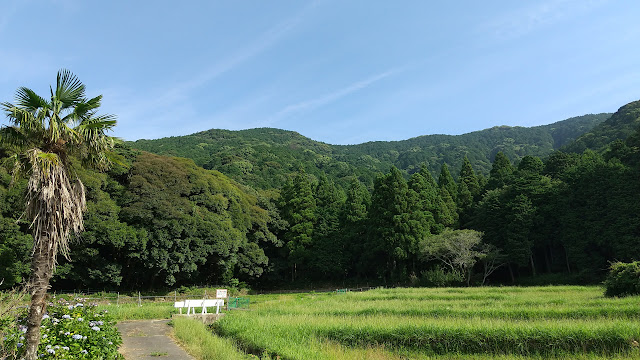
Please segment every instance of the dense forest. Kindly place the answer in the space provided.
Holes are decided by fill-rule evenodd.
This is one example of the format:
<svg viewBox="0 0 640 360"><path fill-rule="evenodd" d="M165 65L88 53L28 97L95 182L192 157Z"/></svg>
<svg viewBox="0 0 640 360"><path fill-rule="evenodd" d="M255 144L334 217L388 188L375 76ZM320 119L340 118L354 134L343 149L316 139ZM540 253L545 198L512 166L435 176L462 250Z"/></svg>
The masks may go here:
<svg viewBox="0 0 640 360"><path fill-rule="evenodd" d="M458 136L430 135L399 142L379 142L346 146L335 146L312 141L295 133L274 129L236 131L213 130L188 136L123 144L116 149L124 161L104 174L88 170L78 174L87 188L88 210L85 216L85 232L72 243L71 262L62 261L53 280L56 288L154 289L203 284L237 284L241 281L255 287L292 286L363 281L375 284L455 285L518 282L543 277L559 282L598 282L612 260L632 261L640 254L640 101L628 104L614 114L589 115L535 128L500 127ZM30 246L29 224L19 220L23 209L25 183L11 184L11 174L0 166L0 277L5 288L23 282L29 270Z"/></svg>
<svg viewBox="0 0 640 360"><path fill-rule="evenodd" d="M487 176L491 167L491 163L497 152L502 152L516 163L525 155L545 157L598 125L612 115L607 113L577 117L547 125L529 128L501 126L457 136L445 135L426 135L403 141L384 142L380 141L355 145L337 146L314 141L295 132L268 128L233 131L215 129L190 135L152 140L140 140L129 144L135 148L159 154L189 158L204 168L218 170L237 181L257 189L281 188L292 174L301 169L316 178L325 175L344 188L349 185L351 178L355 176L368 187L372 187L378 173L387 172L394 166L408 174L419 171L422 166L426 166L434 174L440 171L440 167L444 162L457 169L462 165L463 156L467 156L477 173Z"/></svg>

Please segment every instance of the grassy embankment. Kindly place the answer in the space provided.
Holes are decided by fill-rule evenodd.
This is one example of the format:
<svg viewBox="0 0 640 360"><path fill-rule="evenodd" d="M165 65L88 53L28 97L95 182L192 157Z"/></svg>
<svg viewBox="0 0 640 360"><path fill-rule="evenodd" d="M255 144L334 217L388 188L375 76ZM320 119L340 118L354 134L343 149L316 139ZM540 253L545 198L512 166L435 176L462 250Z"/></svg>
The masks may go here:
<svg viewBox="0 0 640 360"><path fill-rule="evenodd" d="M220 335L236 341L253 353L266 353L288 359L486 359L492 358L513 359L551 358L584 359L640 358L638 343L640 339L640 299L636 297L617 299L604 298L600 287L562 287L520 288L386 289L362 293L328 294L267 295L252 297L252 312L233 312L214 325L214 331Z"/></svg>

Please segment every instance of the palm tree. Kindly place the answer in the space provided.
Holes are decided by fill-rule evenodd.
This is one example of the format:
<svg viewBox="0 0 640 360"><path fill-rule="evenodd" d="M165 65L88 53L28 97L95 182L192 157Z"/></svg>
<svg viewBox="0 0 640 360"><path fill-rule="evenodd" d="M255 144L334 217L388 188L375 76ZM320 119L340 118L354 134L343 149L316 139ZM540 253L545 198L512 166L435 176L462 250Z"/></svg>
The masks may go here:
<svg viewBox="0 0 640 360"><path fill-rule="evenodd" d="M85 87L69 70L60 70L57 75L56 89L50 89L52 98L48 101L24 86L16 90L16 104L5 102L0 104L9 121L9 125L0 128L0 141L12 155L14 179L20 176L29 177L26 193L26 207L23 216L29 222L34 241L32 256L31 275L27 288L31 296L31 303L27 322L28 328L26 335L26 359L35 360L40 339L40 325L46 309L46 295L55 266L58 252L69 258L69 239L72 233L77 234L83 230L83 214L86 208L84 187L74 171L74 163L105 170L110 164L109 155L114 145L114 139L104 134L117 124L113 115L96 115L102 96L85 99Z"/></svg>

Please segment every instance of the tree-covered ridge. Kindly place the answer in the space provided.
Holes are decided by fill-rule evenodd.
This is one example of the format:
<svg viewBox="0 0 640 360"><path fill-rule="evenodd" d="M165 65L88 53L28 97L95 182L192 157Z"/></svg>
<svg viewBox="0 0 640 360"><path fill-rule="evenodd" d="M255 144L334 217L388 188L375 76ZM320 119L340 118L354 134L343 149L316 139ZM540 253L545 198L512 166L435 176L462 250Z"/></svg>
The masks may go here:
<svg viewBox="0 0 640 360"><path fill-rule="evenodd" d="M87 189L87 212L85 216L85 230L73 244L70 262L62 261L55 277L56 287L153 288L196 283L222 283L234 278L241 280L254 280L262 276L270 263L262 248L279 245L278 239L269 229L278 218L267 206L261 207L261 203L270 203L254 191L239 184L219 172L202 169L190 160L137 152L123 147L117 150L125 156L123 166L115 165L107 174L86 170L77 172ZM2 286L11 286L21 282L28 270L28 224L21 222L16 223L23 208L19 200L24 190L24 183L9 188L10 177L4 168L0 168L0 238L0 256L3 260L0 273L5 282Z"/></svg>
<svg viewBox="0 0 640 360"><path fill-rule="evenodd" d="M425 164L410 174L389 162L387 171L370 170L373 178L371 185L348 171L344 178L330 176L334 161L321 168L301 162L290 152L291 169L275 174L282 177L282 185L266 190L254 189L215 170L204 170L189 159L150 154L124 146L117 148L125 163L101 174L87 170L78 174L87 187L88 210L85 216L85 232L71 254L72 262L60 265L54 287L158 288L245 281L256 287L306 286L347 281L389 284L455 285L511 282L547 274L558 281L591 282L600 280L611 260L634 261L640 253L640 183L640 129L626 139L611 142L603 152L586 151L580 155L555 151L544 157L526 155L517 161L503 152L497 152L484 175L473 162L471 153L462 153L457 165L444 163L434 171ZM0 166L0 273L15 283L24 278L29 256L28 249L17 245L29 241L28 224L16 221L22 210L20 206L25 184L9 187L10 174ZM272 137L259 128L254 139L267 149L300 149L308 155L313 151L299 145L310 139L286 131L272 130L290 145L286 147L269 143ZM337 148L326 144L318 144L315 154ZM238 132L228 132L227 136L238 136Z"/></svg>
<svg viewBox="0 0 640 360"><path fill-rule="evenodd" d="M294 172L302 168L309 174L318 178L324 173L343 187L347 186L354 175L368 186L372 186L377 172L387 172L393 166L407 173L417 172L423 162L434 175L444 162L458 169L465 155L479 174L488 175L494 155L501 151L516 162L526 155L545 156L607 119L611 114L597 114L573 118L547 125L529 128L501 126L457 136L445 135L426 135L402 141L384 142L372 142L356 145L331 145L311 140L295 132L268 128L237 131L221 130L211 130L190 135L152 140L141 140L131 143L133 147L154 153L191 158L199 165L209 169L216 169L242 183L264 189L281 187Z"/></svg>
<svg viewBox="0 0 640 360"><path fill-rule="evenodd" d="M588 149L596 151L603 151L612 142L618 140L624 140L635 132L640 126L640 100L629 103L623 106L607 120L599 124L589 131L584 133L575 141L564 147L562 151L580 153Z"/></svg>

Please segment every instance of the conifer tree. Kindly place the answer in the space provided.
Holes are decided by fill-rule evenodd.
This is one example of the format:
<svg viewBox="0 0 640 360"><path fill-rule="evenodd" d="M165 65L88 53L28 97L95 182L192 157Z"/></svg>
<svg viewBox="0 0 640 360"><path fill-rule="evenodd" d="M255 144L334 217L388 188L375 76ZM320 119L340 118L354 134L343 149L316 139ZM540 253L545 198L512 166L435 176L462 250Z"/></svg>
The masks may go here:
<svg viewBox="0 0 640 360"><path fill-rule="evenodd" d="M347 266L346 271L354 270L359 275L363 275L366 270L366 264L362 262L363 258L359 255L364 254L369 246L367 234L367 222L369 209L371 201L371 196L369 192L366 188L357 178L353 178L347 190L346 199L341 216L341 233L345 240L345 246L347 253Z"/></svg>
<svg viewBox="0 0 640 360"><path fill-rule="evenodd" d="M489 190L500 188L508 184L512 180L513 176L514 169L510 161L506 155L502 152L498 152L495 157L490 173L490 177L488 181L487 188Z"/></svg>
<svg viewBox="0 0 640 360"><path fill-rule="evenodd" d="M450 172L447 164L443 163L440 174L438 180L438 184L440 188L445 188L453 200L457 199L457 186Z"/></svg>
<svg viewBox="0 0 640 360"><path fill-rule="evenodd" d="M458 218L457 207L453 199L445 188L440 188L439 191L438 209L435 215L436 219L436 223L439 230L443 230L445 228L455 228L458 222Z"/></svg>
<svg viewBox="0 0 640 360"><path fill-rule="evenodd" d="M408 188L407 184L399 170L393 166L389 173L376 179L374 186L370 215L370 225L372 244L370 251L370 259L381 276L390 276L397 279L406 274L408 259L417 253L417 240L411 230Z"/></svg>
<svg viewBox="0 0 640 360"><path fill-rule="evenodd" d="M346 261L346 239L340 233L340 212L343 206L344 200L344 196L341 190L337 188L333 182L329 180L325 174L322 174L315 189L316 208L315 213L316 222L314 226L313 237L313 242L311 251L310 262L312 270L312 274L323 278L332 277L336 278L345 275L343 269L347 266Z"/></svg>
<svg viewBox="0 0 640 360"><path fill-rule="evenodd" d="M423 171L412 174L408 184L408 199L409 225L411 234L418 242L424 238L429 236L433 233L435 225L435 220L432 212L437 199L437 195L436 190L423 175ZM415 271L415 265L417 258L411 258L412 271ZM411 254L417 254L417 250L412 250Z"/></svg>
<svg viewBox="0 0 640 360"><path fill-rule="evenodd" d="M309 255L308 251L312 244L312 238L316 216L316 202L313 194L311 182L302 168L292 181L288 181L283 192L283 199L282 203L283 211L283 218L290 224L289 231L285 233L286 248L288 252L287 257L292 270L292 281L296 279L298 271L302 269L304 264L308 261Z"/></svg>
<svg viewBox="0 0 640 360"><path fill-rule="evenodd" d="M467 156L465 155L461 169L458 183L460 183L458 188L460 191L460 184L465 184L472 197L473 198L477 198L480 193L480 187L478 179Z"/></svg>

